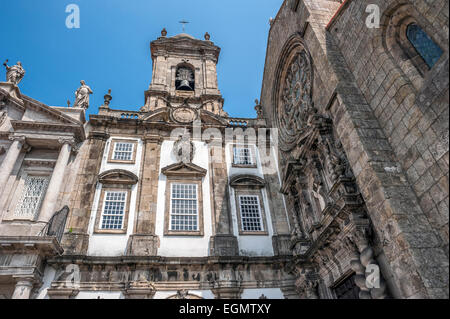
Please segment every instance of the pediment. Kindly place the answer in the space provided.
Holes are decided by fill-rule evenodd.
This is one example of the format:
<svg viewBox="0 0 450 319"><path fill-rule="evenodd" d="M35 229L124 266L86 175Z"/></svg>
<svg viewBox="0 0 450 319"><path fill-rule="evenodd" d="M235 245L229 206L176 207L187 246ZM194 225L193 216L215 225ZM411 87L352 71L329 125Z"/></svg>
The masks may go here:
<svg viewBox="0 0 450 319"><path fill-rule="evenodd" d="M245 174L235 175L231 177L230 182L230 186L237 188L241 187L248 188L261 188L265 187L265 180L260 177L253 175Z"/></svg>
<svg viewBox="0 0 450 319"><path fill-rule="evenodd" d="M216 125L227 126L228 124L228 120L211 112L205 110L201 110L200 115L201 120L203 124Z"/></svg>
<svg viewBox="0 0 450 319"><path fill-rule="evenodd" d="M207 170L199 166L192 163L185 163L181 162L179 163L173 164L166 167L162 169L162 173L167 176L178 177L203 177L207 174Z"/></svg>
<svg viewBox="0 0 450 319"><path fill-rule="evenodd" d="M169 108L160 108L146 115L143 119L143 121L148 122L160 122L167 123L170 119L170 115Z"/></svg>
<svg viewBox="0 0 450 319"><path fill-rule="evenodd" d="M51 107L46 105L27 96L22 96L25 106L25 111L23 120L31 122L49 123L56 124L61 124L78 125L82 124L82 122L62 112L60 107ZM82 114L81 118L85 118Z"/></svg>
<svg viewBox="0 0 450 319"><path fill-rule="evenodd" d="M137 183L138 181L138 177L134 174L131 172L125 170L119 169L115 169L113 170L109 170L102 173L98 175L98 181L103 184L118 184L133 185Z"/></svg>

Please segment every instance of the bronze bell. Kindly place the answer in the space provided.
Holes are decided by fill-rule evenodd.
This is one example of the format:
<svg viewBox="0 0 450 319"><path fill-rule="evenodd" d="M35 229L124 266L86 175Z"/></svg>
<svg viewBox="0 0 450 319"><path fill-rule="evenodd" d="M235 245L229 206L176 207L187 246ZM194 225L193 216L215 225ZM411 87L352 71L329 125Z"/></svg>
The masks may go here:
<svg viewBox="0 0 450 319"><path fill-rule="evenodd" d="M178 88L180 90L193 90L190 86L189 81L185 79L183 80L181 80L181 82Z"/></svg>

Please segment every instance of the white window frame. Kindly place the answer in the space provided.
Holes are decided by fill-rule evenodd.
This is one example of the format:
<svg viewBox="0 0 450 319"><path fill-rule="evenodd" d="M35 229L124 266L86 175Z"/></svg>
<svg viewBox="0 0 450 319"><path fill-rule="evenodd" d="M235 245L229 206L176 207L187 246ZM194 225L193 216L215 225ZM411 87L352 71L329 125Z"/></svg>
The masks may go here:
<svg viewBox="0 0 450 319"><path fill-rule="evenodd" d="M133 161L133 157L134 151L135 143L126 141L116 141L114 144L114 148L113 153L112 160L117 161ZM131 145L131 149L132 150L128 151L117 150L117 146L120 144L127 144ZM116 152L127 153L129 153L130 157L129 159L117 158L116 156Z"/></svg>
<svg viewBox="0 0 450 319"><path fill-rule="evenodd" d="M123 230L124 226L124 222L126 217L127 211L127 206L128 202L127 201L128 197L128 193L126 190L122 191L110 191L106 190L104 196L102 211L98 227L101 230L111 231L118 230ZM104 229L103 224L105 216L120 216L116 214L105 214L106 204L109 192L110 193L124 193L125 195L123 202L124 202L124 209L123 207L121 226L120 228L105 228Z"/></svg>
<svg viewBox="0 0 450 319"><path fill-rule="evenodd" d="M200 222L199 203L200 205L199 198L199 194L198 189L199 185L194 183L171 183L170 190L170 199L169 222L169 231L174 232L196 232L200 231ZM173 190L175 185L195 186L196 204L196 229L174 229L172 223L172 216L194 216L194 215L183 213L185 214L173 214L173 200L191 200L193 199L181 198L174 198L173 195Z"/></svg>
<svg viewBox="0 0 450 319"><path fill-rule="evenodd" d="M233 145L233 164L235 165L252 166L256 165L256 164L254 160L254 156L253 151L251 146L244 147L246 146ZM235 160L242 158L242 157L239 153L239 156L237 156L237 152L238 148L240 150L248 150L249 156L249 161L248 163L238 162Z"/></svg>
<svg viewBox="0 0 450 319"><path fill-rule="evenodd" d="M243 232L247 232L249 233L253 232L258 233L265 232L264 222L263 219L261 207L260 199L258 195L252 195L248 194L250 195L240 195L238 196L239 200L240 220L241 225L241 229ZM258 208L258 217L260 225L260 229L258 230L248 230L244 228L244 219L253 219L253 217L244 217L243 214L242 206L243 206L241 199L245 197L257 198L256 199L256 200Z"/></svg>

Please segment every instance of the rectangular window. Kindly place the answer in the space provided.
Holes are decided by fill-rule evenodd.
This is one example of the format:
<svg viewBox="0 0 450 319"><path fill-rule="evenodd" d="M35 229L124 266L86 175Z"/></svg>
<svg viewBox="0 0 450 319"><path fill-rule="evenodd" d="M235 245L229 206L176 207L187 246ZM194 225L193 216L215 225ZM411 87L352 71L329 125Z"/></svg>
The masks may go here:
<svg viewBox="0 0 450 319"><path fill-rule="evenodd" d="M246 195L244 196L239 196L239 201L241 216L242 230L247 232L259 232L264 231L262 223L260 207L259 198L258 196L250 195Z"/></svg>
<svg viewBox="0 0 450 319"><path fill-rule="evenodd" d="M40 207L48 186L49 180L49 176L32 176L28 175L25 180L24 186L21 197L16 208L15 212L15 216L28 219L33 218L38 214Z"/></svg>
<svg viewBox="0 0 450 319"><path fill-rule="evenodd" d="M171 193L170 227L170 230L175 231L199 231L198 222L198 207L197 184L172 184Z"/></svg>
<svg viewBox="0 0 450 319"><path fill-rule="evenodd" d="M133 143L121 142L116 142L114 148L113 160L124 161L132 161L133 159L133 155L134 145Z"/></svg>
<svg viewBox="0 0 450 319"><path fill-rule="evenodd" d="M251 148L237 147L235 145L234 150L234 159L233 163L236 165L254 165Z"/></svg>
<svg viewBox="0 0 450 319"><path fill-rule="evenodd" d="M123 228L123 224L126 208L126 202L127 192L113 191L107 191L105 195L104 205L101 224L101 229L115 230L119 230Z"/></svg>

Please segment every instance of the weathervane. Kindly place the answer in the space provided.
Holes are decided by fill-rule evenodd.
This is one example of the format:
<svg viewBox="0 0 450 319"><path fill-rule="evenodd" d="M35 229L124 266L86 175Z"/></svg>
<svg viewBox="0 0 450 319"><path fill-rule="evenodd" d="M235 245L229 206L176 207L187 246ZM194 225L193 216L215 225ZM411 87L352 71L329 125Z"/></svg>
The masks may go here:
<svg viewBox="0 0 450 319"><path fill-rule="evenodd" d="M189 21L182 20L178 22L181 24L182 24L183 33L185 33L185 25L189 23Z"/></svg>

